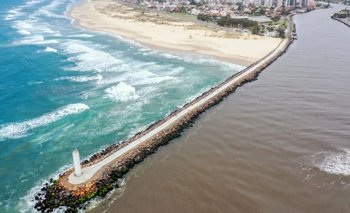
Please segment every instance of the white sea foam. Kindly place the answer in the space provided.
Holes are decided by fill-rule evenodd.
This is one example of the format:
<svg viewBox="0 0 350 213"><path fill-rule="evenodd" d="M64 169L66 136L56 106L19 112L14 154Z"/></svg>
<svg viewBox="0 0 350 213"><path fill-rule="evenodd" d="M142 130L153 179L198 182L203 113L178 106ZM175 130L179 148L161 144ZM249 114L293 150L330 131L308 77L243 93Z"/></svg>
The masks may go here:
<svg viewBox="0 0 350 213"><path fill-rule="evenodd" d="M58 171L48 177L46 177L43 179L37 182L37 183L34 187L29 190L25 196L20 198L20 201L18 205L18 208L21 213L34 212L38 212L34 209L35 201L35 197L40 191L41 193L41 188L47 183L50 178L57 179L58 179L59 175L71 168L71 165L66 165L62 167L58 170ZM62 207L62 208L54 210L54 212L61 212L59 213L65 212L65 207Z"/></svg>
<svg viewBox="0 0 350 213"><path fill-rule="evenodd" d="M331 174L342 175L350 175L350 149L346 149L339 152L329 152L320 154L322 157L321 161L316 163L316 166L322 171L324 171Z"/></svg>
<svg viewBox="0 0 350 213"><path fill-rule="evenodd" d="M167 76L153 76L155 77L151 77L138 80L135 81L135 85L142 85L155 84L165 81L175 81L176 79L175 77Z"/></svg>
<svg viewBox="0 0 350 213"><path fill-rule="evenodd" d="M18 30L18 34L19 33L23 35L30 35L31 33L27 30L23 30L25 29L21 30Z"/></svg>
<svg viewBox="0 0 350 213"><path fill-rule="evenodd" d="M37 17L40 16L52 17L62 19L70 19L69 17L64 15L59 12L58 13L55 11L56 9L59 5L64 3L62 0L61 3L57 3L57 1L53 1L51 4L44 6L38 9L38 10L32 15Z"/></svg>
<svg viewBox="0 0 350 213"><path fill-rule="evenodd" d="M111 99L115 101L121 101L134 100L138 98L137 94L136 96L136 92L135 88L123 82L122 82L117 85L108 88L104 91L108 94L106 96Z"/></svg>
<svg viewBox="0 0 350 213"><path fill-rule="evenodd" d="M155 84L160 83L164 81L178 81L179 79L171 75L175 74L170 72L170 75L159 75L154 73L150 71L147 70L149 69L153 69L157 66L154 65L149 67L147 66L143 66L147 63L137 63L133 62L128 65L128 69L122 70L126 72L123 72L117 75L110 76L107 78L105 78L100 82L102 86L103 85L114 84L118 82L132 82L133 85L144 85ZM156 69L159 70L167 70L168 66L166 65L164 66L160 66ZM120 66L118 66L111 69L109 70L111 70L115 69L121 72ZM182 69L178 70L181 71ZM142 67L141 69L139 68Z"/></svg>
<svg viewBox="0 0 350 213"><path fill-rule="evenodd" d="M115 37L124 42L131 44L131 45L141 47L141 44L134 40L126 38L127 37L123 37L118 35L113 35L113 37ZM106 33L104 34L109 35L110 35L112 34Z"/></svg>
<svg viewBox="0 0 350 213"><path fill-rule="evenodd" d="M28 30L33 29L33 28L32 22L34 21L27 20L29 21L15 21L12 27L18 30L19 31L24 30Z"/></svg>
<svg viewBox="0 0 350 213"><path fill-rule="evenodd" d="M28 85L32 86L30 85L38 85L44 83L43 81L29 81L28 84Z"/></svg>
<svg viewBox="0 0 350 213"><path fill-rule="evenodd" d="M172 59L181 59L181 57L168 53L162 53L161 55L167 58Z"/></svg>
<svg viewBox="0 0 350 213"><path fill-rule="evenodd" d="M40 16L52 17L57 18L66 18L65 16L59 15L52 12L44 8L41 8L37 10L33 15L37 17Z"/></svg>
<svg viewBox="0 0 350 213"><path fill-rule="evenodd" d="M65 53L70 54L74 54L75 56L69 58L69 61L75 62L76 66L68 68L66 68L67 70L82 71L94 71L98 70L103 71L107 71L110 69L123 63L123 61L118 59L114 57L110 54L99 49L102 47L92 44L88 42L83 42L75 40L69 40L61 45Z"/></svg>
<svg viewBox="0 0 350 213"><path fill-rule="evenodd" d="M201 65L219 66L227 70L237 70L239 71L244 69L245 67L239 65L221 61L208 57L201 55L192 54L188 53L172 53L164 52L157 50L153 50L145 48L140 48L139 51L140 52L144 55L159 55L166 58L170 59L174 59L183 61L194 64Z"/></svg>
<svg viewBox="0 0 350 213"><path fill-rule="evenodd" d="M17 32L23 35L28 35L33 34L37 36L40 35L60 36L61 36L60 32L55 30L52 30L49 25L45 23L41 23L38 19L34 18L30 18L30 19L14 21L12 27L13 28L17 30Z"/></svg>
<svg viewBox="0 0 350 213"><path fill-rule="evenodd" d="M34 13L34 16L39 16L43 15L49 17L62 18L66 19L69 18L64 16L64 15L57 14L57 12L56 11L58 7L65 3L65 1L60 0L56 1L51 1L51 3L42 7Z"/></svg>
<svg viewBox="0 0 350 213"><path fill-rule="evenodd" d="M149 69L147 68L152 67L156 65L158 65L154 62L144 62L134 61L130 63L129 63L134 69L138 70L145 69Z"/></svg>
<svg viewBox="0 0 350 213"><path fill-rule="evenodd" d="M29 36L24 39L23 39L19 41L14 42L15 45L31 45L38 44L36 45L45 44L54 44L59 43L58 40L54 39L50 39L46 40L43 35L36 35L32 36Z"/></svg>
<svg viewBox="0 0 350 213"><path fill-rule="evenodd" d="M120 64L112 67L104 71L107 72L117 72L115 73L126 72L131 71L134 69L132 68L131 67L131 66L125 63L121 64Z"/></svg>
<svg viewBox="0 0 350 213"><path fill-rule="evenodd" d="M227 70L235 70L240 71L244 69L246 67L236 64L234 64L226 62L220 61L206 57L200 57L192 55L193 56L189 55L190 56L182 58L185 62L201 65L220 66L222 67L220 68L224 68Z"/></svg>
<svg viewBox="0 0 350 213"><path fill-rule="evenodd" d="M35 201L35 196L39 196L37 194L41 192L41 188L47 183L49 183L48 180L52 178L56 180L57 179L59 178L59 175L71 168L71 164L62 167L48 177L42 179L36 183L34 187L29 190L25 196L20 198L20 201L17 206L19 210L19 212L23 213L32 212L37 212L34 207L36 202ZM117 182L120 187L114 189L110 192L103 198L97 197L88 202L87 210L91 210L103 201L109 199L115 199L117 198L111 196L116 192L116 190L122 193L125 190L126 186L126 182L125 178L120 178ZM54 213L62 213L66 212L67 207L64 206L59 208L52 211ZM85 210L79 210L80 213L85 212ZM90 155L84 159L88 159L92 156Z"/></svg>
<svg viewBox="0 0 350 213"><path fill-rule="evenodd" d="M58 7L64 3L65 3L65 1L59 0L55 0L53 1L49 4L43 7L44 8L50 10L54 10L58 8L56 7Z"/></svg>
<svg viewBox="0 0 350 213"><path fill-rule="evenodd" d="M75 38L89 38L94 37L94 35L82 33L83 34L79 34L71 35L68 37Z"/></svg>
<svg viewBox="0 0 350 213"><path fill-rule="evenodd" d="M102 85L114 84L120 82L131 82L136 83L136 82L144 80L148 78L156 77L157 76L153 73L145 70L140 70L142 71L132 72L125 72L119 75L115 75L115 76L103 79L101 82ZM133 70L138 70L133 67L132 66Z"/></svg>
<svg viewBox="0 0 350 213"><path fill-rule="evenodd" d="M100 75L95 75L97 76L72 76L56 78L55 80L67 80L75 82L79 82L96 81L100 81L104 78Z"/></svg>
<svg viewBox="0 0 350 213"><path fill-rule="evenodd" d="M129 74L127 73L126 74L118 75L117 75L113 77L103 78L100 83L102 85L113 85L120 82L127 82L129 79Z"/></svg>
<svg viewBox="0 0 350 213"><path fill-rule="evenodd" d="M28 7L33 6L42 2L44 1L42 0L33 0L31 1L27 1L25 5L22 7Z"/></svg>
<svg viewBox="0 0 350 213"><path fill-rule="evenodd" d="M87 105L80 103L77 104L70 104L56 110L56 111L49 113L43 115L37 118L36 118L22 122L6 124L0 126L0 141L7 139L11 139L20 138L25 136L29 130L43 126L44 126L57 121L67 116L74 114L78 114L90 108Z"/></svg>
<svg viewBox="0 0 350 213"><path fill-rule="evenodd" d="M135 79L143 79L155 77L158 76L154 73L146 70L140 70L142 71L138 71L135 73L131 73L128 75L133 76L134 76Z"/></svg>
<svg viewBox="0 0 350 213"><path fill-rule="evenodd" d="M59 52L55 49L50 47L46 47L44 51L47 52L51 52L56 53Z"/></svg>
<svg viewBox="0 0 350 213"><path fill-rule="evenodd" d="M13 20L18 17L21 16L25 15L23 14L25 13L21 12L21 8L15 8L10 10L9 10L7 15L5 16L5 20Z"/></svg>

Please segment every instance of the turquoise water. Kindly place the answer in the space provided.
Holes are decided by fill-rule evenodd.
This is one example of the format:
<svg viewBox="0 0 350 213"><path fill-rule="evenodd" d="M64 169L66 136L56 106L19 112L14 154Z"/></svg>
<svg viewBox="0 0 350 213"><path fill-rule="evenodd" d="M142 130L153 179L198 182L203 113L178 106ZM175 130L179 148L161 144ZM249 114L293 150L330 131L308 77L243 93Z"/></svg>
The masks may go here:
<svg viewBox="0 0 350 213"><path fill-rule="evenodd" d="M70 6L77 2L70 0L44 0L16 1L2 1L0 9L0 168L0 212L31 212L33 195L43 182L71 166L71 151L77 146L83 159L111 144L119 142L135 134L216 84L242 69L243 67L199 56L177 53L169 53L148 49L124 39L112 37L106 34L93 32L76 27L66 13Z"/></svg>

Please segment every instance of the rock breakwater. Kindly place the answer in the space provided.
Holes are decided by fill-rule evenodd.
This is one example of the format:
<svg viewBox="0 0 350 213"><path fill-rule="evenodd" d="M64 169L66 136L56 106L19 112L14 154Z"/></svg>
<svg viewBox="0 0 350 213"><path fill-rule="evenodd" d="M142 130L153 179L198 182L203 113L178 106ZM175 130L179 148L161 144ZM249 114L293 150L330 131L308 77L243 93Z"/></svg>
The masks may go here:
<svg viewBox="0 0 350 213"><path fill-rule="evenodd" d="M347 26L350 27L350 11L349 9L345 9L340 11L336 13L334 13L331 17L331 18L342 23Z"/></svg>
<svg viewBox="0 0 350 213"><path fill-rule="evenodd" d="M197 118L204 112L213 106L219 103L239 87L248 82L256 80L260 72L276 60L284 53L292 42L292 39L284 39L276 49L262 59L246 68L242 71L232 76L217 86L212 88L181 108L176 110L161 120L151 125L145 130L135 135L129 139L121 143L112 145L82 162L82 168L96 164L121 149L138 140L171 119L179 115L185 113L168 126L162 129L156 134L151 136L145 141L105 166L93 175L93 177L84 183L75 185L68 182L68 177L73 171L72 169L62 173L56 181L52 179L42 187L40 192L35 197L35 209L42 212L50 212L57 208L61 208L68 212L77 212L79 208L84 208L84 203L95 197L103 197L111 190L119 186L120 179L131 169L137 164L143 161L149 155L157 151L159 147L165 145L175 138L179 137L184 129L190 127ZM203 104L199 102L206 100Z"/></svg>

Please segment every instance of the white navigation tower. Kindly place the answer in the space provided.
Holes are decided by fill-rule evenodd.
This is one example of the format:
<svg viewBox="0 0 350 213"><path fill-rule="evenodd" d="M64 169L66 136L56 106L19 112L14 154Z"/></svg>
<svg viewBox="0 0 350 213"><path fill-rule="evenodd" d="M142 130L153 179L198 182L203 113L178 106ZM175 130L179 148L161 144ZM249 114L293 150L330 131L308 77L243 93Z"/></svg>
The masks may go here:
<svg viewBox="0 0 350 213"><path fill-rule="evenodd" d="M76 148L72 153L73 157L74 172L75 176L79 176L78 177L82 174L81 169L80 159L79 152Z"/></svg>

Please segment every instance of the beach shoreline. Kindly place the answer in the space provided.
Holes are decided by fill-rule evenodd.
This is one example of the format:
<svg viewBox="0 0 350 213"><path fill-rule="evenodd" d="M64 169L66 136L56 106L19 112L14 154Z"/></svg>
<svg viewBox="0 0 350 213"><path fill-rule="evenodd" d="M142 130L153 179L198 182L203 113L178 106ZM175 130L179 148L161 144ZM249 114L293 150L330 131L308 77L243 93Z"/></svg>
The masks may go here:
<svg viewBox="0 0 350 213"><path fill-rule="evenodd" d="M212 29L200 24L189 21L180 21L163 14L144 12L139 11L111 0L96 1L90 0L80 0L82 1L72 7L68 13L74 20L74 24L87 29L107 33L116 37L121 37L138 43L148 48L161 50L165 51L187 53L196 55L210 57L219 60L236 64L243 66L248 66L257 61L269 53L278 45L281 40L280 38L276 38L253 35L249 33L226 31L219 29Z"/></svg>

